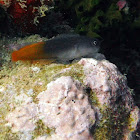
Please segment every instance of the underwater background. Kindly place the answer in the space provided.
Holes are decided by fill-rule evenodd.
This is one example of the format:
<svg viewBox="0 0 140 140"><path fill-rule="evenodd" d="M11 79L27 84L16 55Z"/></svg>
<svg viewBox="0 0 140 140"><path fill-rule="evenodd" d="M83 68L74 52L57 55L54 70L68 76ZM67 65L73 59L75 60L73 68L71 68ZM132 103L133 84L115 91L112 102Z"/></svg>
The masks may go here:
<svg viewBox="0 0 140 140"><path fill-rule="evenodd" d="M81 35L85 35L91 37L95 37L102 41L101 46L101 53L105 55L106 59L113 63L118 67L122 74L126 75L128 81L128 85L132 90L134 95L133 95L137 105L140 107L140 97L139 93L140 89L140 29L140 0L111 0L113 1L105 0L25 0L27 1L22 0L18 1L19 0L0 0L0 36L1 44L6 44L0 46L1 51L0 54L0 67L7 61L7 58L2 55L4 47L7 49L7 52L14 46L10 45L6 45L13 41L17 40L20 38L28 38L33 35L41 37L39 41L43 38L51 38L59 34L66 33L77 33ZM36 42L36 37L31 41L29 42Z"/></svg>

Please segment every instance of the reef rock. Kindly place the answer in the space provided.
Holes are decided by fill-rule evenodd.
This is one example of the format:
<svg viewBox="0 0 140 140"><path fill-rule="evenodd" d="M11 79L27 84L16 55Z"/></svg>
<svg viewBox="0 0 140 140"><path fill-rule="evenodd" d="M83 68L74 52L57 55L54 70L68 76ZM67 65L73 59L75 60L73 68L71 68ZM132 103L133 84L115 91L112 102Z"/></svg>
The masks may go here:
<svg viewBox="0 0 140 140"><path fill-rule="evenodd" d="M59 137L63 137L60 139L68 139L77 140L92 139L90 135L91 135L89 129L94 125L95 121L95 112L88 100L88 96L87 96L85 91L80 82L74 80L70 77L61 77L54 81L53 81L47 85L47 90L39 94L37 97L39 101L38 108L39 106L39 113L41 114L43 118L42 119L46 126L50 127L51 128L55 128L56 133Z"/></svg>
<svg viewBox="0 0 140 140"><path fill-rule="evenodd" d="M2 78L0 82L2 83L0 88L1 102L0 118L1 126L0 138L12 139L29 140L33 139L36 140L107 140L111 139L120 140L133 140L139 137L139 129L138 125L140 116L138 107L134 103L132 96L132 92L127 85L126 77L120 73L115 65L105 60L86 59L84 58L77 62L68 65L54 64L41 66L39 65L33 66L19 63L16 67L12 69L8 76L2 76L7 72L6 68L1 71L0 75ZM35 72L34 68L39 69Z"/></svg>

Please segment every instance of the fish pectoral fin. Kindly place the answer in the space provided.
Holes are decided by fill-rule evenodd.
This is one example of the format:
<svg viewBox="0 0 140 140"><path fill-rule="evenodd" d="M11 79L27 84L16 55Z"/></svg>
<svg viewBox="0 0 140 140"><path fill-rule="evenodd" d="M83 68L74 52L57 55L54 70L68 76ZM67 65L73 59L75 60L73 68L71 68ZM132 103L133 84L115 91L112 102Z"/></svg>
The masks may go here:
<svg viewBox="0 0 140 140"><path fill-rule="evenodd" d="M26 64L33 65L31 64L35 65L33 64L44 65L48 65L57 61L54 59L37 59L35 60L25 60L27 61L23 60L19 60L22 62Z"/></svg>
<svg viewBox="0 0 140 140"><path fill-rule="evenodd" d="M37 60L30 60L31 64L36 64L45 65L46 64L47 65L52 63L56 61L56 59L41 59Z"/></svg>

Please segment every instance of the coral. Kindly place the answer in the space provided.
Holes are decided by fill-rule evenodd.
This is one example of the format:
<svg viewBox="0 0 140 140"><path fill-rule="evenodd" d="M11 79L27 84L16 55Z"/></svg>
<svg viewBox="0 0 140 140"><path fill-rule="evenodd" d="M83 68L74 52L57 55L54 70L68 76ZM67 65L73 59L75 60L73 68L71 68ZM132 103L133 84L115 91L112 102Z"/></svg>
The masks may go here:
<svg viewBox="0 0 140 140"><path fill-rule="evenodd" d="M41 93L36 97L39 101L39 111L42 116L42 120L45 124L47 126L51 128L55 128L55 132L59 137L63 137L60 139L70 139L75 140L80 139L78 140L87 139L91 139L90 133L89 130L91 127L95 122L95 113L88 101L88 96L84 94L84 90L83 88L78 81L74 81L71 77L61 77L56 80L56 81L52 82L47 85L47 91Z"/></svg>
<svg viewBox="0 0 140 140"><path fill-rule="evenodd" d="M30 131L29 132L34 130L36 126L35 124L36 120L37 112L37 106L33 103L29 103L33 101L28 100L28 98L28 97L23 97L26 98L28 101L28 103L26 103L25 107L23 104L21 107L17 107L14 111L7 115L6 120L7 122L8 120L8 124L6 125L12 126L12 132L14 133L20 131L20 132L24 132L28 131L26 132Z"/></svg>
<svg viewBox="0 0 140 140"><path fill-rule="evenodd" d="M119 11L120 10L125 7L126 3L126 1L125 0L121 0L117 2L117 6L119 7Z"/></svg>
<svg viewBox="0 0 140 140"><path fill-rule="evenodd" d="M2 0L1 3L6 10L9 15L13 18L15 25L19 27L20 30L21 28L22 34L29 33L35 33L37 32L37 28L36 24L40 21L38 21L38 17L46 16L45 15L45 11L49 10L53 5L53 1L43 0L19 0L21 1L15 0L10 0L8 1Z"/></svg>
<svg viewBox="0 0 140 140"><path fill-rule="evenodd" d="M92 59L83 59L78 63L83 65L84 67L85 76L84 83L87 86L89 86L94 94L96 94L96 100L98 99L97 105L100 106L102 117L100 121L100 123L95 131L95 138L100 140L101 139L107 139L111 138L120 139L125 139L126 136L129 140L129 138L132 134L132 130L136 129L136 125L134 121L134 126L130 120L134 117L131 118L130 116L134 116L134 115L129 115L134 113L138 114L135 116L138 123L138 116L139 118L138 112L140 111L136 110L139 108L133 109L135 108L132 97L131 96L131 92L129 88L127 87L126 82L126 78L118 71L116 66L110 63L109 63L105 60L98 62ZM105 132L103 133L99 133L103 131ZM129 129L132 127L134 129Z"/></svg>
<svg viewBox="0 0 140 140"><path fill-rule="evenodd" d="M127 85L126 77L120 73L115 65L106 60L100 60L82 58L79 62L75 62L69 65L57 64L46 65L34 64L33 65L20 62L14 63L10 69L8 65L3 67L0 72L0 98L2 99L0 103L1 108L0 111L0 119L1 125L0 138L13 139L23 139L48 140L61 139L63 140L67 139L74 140L81 139L87 140L92 139L104 140L113 139L120 140L135 138L138 133L134 133L139 129L138 124L140 116L138 107L134 103L131 93L132 93Z"/></svg>

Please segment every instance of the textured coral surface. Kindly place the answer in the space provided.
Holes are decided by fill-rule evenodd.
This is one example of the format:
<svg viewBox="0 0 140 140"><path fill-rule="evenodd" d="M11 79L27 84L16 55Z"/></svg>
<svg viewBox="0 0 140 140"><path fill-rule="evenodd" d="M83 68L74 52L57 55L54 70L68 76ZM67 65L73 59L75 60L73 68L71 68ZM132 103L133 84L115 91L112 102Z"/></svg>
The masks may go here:
<svg viewBox="0 0 140 140"><path fill-rule="evenodd" d="M137 125L139 121L139 109L135 105L131 95L131 91L127 85L125 76L120 73L115 65L106 60L98 61L94 59L86 59L84 58L77 62L67 65L60 64L42 65L38 64L34 65L18 62L10 69L5 66L0 72L0 95L1 99L0 106L1 106L0 113L0 139L29 140L33 139L38 140L104 140L112 139L119 140L131 140L136 137L138 128Z"/></svg>
<svg viewBox="0 0 140 140"><path fill-rule="evenodd" d="M42 115L43 119L42 119L45 124L49 127L53 127L56 129L55 131L58 136L65 140L66 139L78 140L91 139L90 134L89 128L95 123L95 113L90 104L88 100L88 96L85 93L82 86L78 81L74 81L71 77L61 77L56 80L56 81L52 82L47 85L47 91L40 93L37 97L39 101L39 113Z"/></svg>

